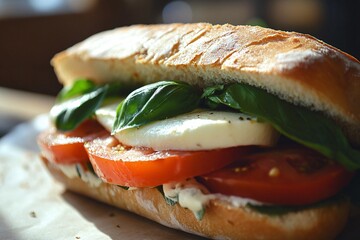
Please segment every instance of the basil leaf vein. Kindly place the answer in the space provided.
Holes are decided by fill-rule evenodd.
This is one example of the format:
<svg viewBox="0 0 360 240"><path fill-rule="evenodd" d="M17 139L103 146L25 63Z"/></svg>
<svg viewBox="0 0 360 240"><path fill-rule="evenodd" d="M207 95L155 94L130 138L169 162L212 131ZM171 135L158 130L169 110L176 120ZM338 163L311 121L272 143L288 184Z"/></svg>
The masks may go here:
<svg viewBox="0 0 360 240"><path fill-rule="evenodd" d="M201 96L197 89L185 83L172 81L163 81L144 86L132 92L128 96L119 106L117 110L116 117L112 132L116 133L125 129L138 127L157 120L161 120L194 110L198 106Z"/></svg>

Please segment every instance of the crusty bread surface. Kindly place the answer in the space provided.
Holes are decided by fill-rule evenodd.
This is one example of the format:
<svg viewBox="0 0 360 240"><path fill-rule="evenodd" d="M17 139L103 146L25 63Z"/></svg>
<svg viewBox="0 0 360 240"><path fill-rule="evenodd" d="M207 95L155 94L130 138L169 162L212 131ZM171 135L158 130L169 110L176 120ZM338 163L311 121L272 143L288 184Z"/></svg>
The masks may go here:
<svg viewBox="0 0 360 240"><path fill-rule="evenodd" d="M73 178L69 178L62 173L55 165L50 163L44 159L44 163L55 178L64 184L66 188L73 191L100 201L137 214L169 227L206 237L216 239L288 239L310 240L333 239L341 232L347 221L349 213L349 202L345 200L315 208L294 212L279 216L271 216L255 212L249 208L245 207L235 207L224 201L217 199L211 200L207 206L203 219L199 221L190 210L181 207L177 204L173 206L167 204L159 191L154 188L149 188L130 190L125 190L115 185L104 183L96 187L88 185L78 177Z"/></svg>
<svg viewBox="0 0 360 240"><path fill-rule="evenodd" d="M342 127L353 144L360 146L360 64L357 59L327 44L308 35L292 32L286 32L251 26L214 25L203 23L195 24L139 25L114 29L97 34L55 56L52 61L59 80L66 85L81 77L89 78L99 83L118 81L143 84L163 80L181 80L200 87L233 82L244 82L267 90L292 103L309 107L323 112L337 121Z"/></svg>

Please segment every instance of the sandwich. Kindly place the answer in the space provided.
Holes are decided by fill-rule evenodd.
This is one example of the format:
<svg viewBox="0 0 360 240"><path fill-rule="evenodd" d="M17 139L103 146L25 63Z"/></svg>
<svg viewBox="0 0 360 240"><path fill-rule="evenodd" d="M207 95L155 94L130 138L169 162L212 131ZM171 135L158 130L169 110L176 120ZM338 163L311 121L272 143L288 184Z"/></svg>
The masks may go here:
<svg viewBox="0 0 360 240"><path fill-rule="evenodd" d="M205 23L190 24L138 25L119 28L99 33L55 55L51 62L59 81L64 85L49 115L53 126L38 136L42 159L52 175L70 190L134 213L169 227L214 239L333 239L340 234L348 220L350 208L359 202L360 136L360 64L357 59L309 35L252 26L213 25Z"/></svg>

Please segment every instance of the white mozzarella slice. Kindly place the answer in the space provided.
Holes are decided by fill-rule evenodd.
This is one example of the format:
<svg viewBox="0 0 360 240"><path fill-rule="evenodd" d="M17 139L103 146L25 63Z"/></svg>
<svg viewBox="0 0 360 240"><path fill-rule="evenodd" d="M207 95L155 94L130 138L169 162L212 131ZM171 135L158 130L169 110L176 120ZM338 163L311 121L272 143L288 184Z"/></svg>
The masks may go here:
<svg viewBox="0 0 360 240"><path fill-rule="evenodd" d="M98 121L102 126L110 132L112 131L112 127L114 123L116 116L116 111L118 104L118 103L114 104L108 105L107 106L100 108L97 110L96 110L95 114Z"/></svg>
<svg viewBox="0 0 360 240"><path fill-rule="evenodd" d="M138 128L125 129L115 134L115 137L121 142L126 145L152 148L156 150L206 150L231 147L249 145L271 146L276 144L279 134L270 124L256 121L256 119L240 113L217 111L200 110L167 119L151 123ZM96 115L100 123L110 131L114 122L116 106L110 106L96 110Z"/></svg>

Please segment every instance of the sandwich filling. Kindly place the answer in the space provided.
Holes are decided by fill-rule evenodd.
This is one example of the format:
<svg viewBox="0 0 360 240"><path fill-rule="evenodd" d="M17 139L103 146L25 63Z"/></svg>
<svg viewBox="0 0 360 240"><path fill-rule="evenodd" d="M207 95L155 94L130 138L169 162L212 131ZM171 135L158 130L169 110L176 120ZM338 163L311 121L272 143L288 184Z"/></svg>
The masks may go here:
<svg viewBox="0 0 360 240"><path fill-rule="evenodd" d="M79 80L64 88L50 114L55 127L41 134L38 141L45 159L66 169L75 168L84 181L100 183L90 179L88 171L102 181L127 188L152 187L162 186L162 191L166 200L173 203L177 202L184 207L192 209L200 219L207 202L215 197L225 196L229 198L250 199L245 203L296 206L313 204L335 196L349 183L360 167L360 152L352 148L336 124L321 114L288 103L263 90L240 83L210 87L202 90L181 82L164 81L148 85L132 91L119 84L109 84L98 86L88 80Z"/></svg>

